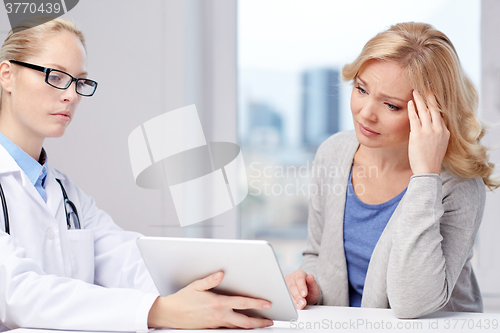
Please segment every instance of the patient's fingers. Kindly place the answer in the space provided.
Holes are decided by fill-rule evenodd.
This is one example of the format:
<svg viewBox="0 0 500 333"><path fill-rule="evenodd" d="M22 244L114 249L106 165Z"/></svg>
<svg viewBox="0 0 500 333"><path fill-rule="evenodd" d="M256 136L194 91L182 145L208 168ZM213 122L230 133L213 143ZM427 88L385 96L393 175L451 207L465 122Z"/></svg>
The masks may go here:
<svg viewBox="0 0 500 333"><path fill-rule="evenodd" d="M287 275L285 278L287 285L288 288L294 304L295 305L297 304L298 300L297 298L299 295L298 289L293 277L291 275Z"/></svg>
<svg viewBox="0 0 500 333"><path fill-rule="evenodd" d="M295 280L292 285L289 288L290 293L292 297L292 299L296 308L298 309L300 308L301 300L303 300L304 299L300 296L300 292L295 282Z"/></svg>
<svg viewBox="0 0 500 333"><path fill-rule="evenodd" d="M305 297L308 293L308 288L306 282L306 278L307 274L302 270L298 270L293 273L286 276L286 281L291 295L294 303L297 309L303 309L307 303Z"/></svg>
<svg viewBox="0 0 500 333"><path fill-rule="evenodd" d="M308 286L308 294L306 298L308 304L315 304L318 302L320 295L320 289L313 275L309 274L306 278L306 282Z"/></svg>
<svg viewBox="0 0 500 333"><path fill-rule="evenodd" d="M306 276L304 271L304 275L300 274L301 275L296 275L296 278L295 278L298 290L299 293L301 297L306 297L308 293L308 288L306 282Z"/></svg>

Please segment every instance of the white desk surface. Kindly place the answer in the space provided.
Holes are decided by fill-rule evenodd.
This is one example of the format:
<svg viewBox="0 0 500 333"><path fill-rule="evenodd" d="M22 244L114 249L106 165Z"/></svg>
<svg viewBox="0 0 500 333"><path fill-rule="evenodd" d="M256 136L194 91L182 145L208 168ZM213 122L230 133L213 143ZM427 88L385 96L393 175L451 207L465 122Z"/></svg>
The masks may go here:
<svg viewBox="0 0 500 333"><path fill-rule="evenodd" d="M287 322L275 322L274 326L268 328L252 330L267 332L295 332L299 330L321 332L325 331L352 332L362 333L367 332L417 332L421 333L432 332L500 332L500 313L474 313L440 312L431 314L419 319L407 320L399 320L390 309L356 308L320 306L307 306L305 310L299 311L299 317L297 321ZM182 330L158 329L153 331L160 333L164 331L175 332L242 332L242 330L225 329L215 330ZM60 331L25 329L17 329L9 332L16 333L40 333L55 332L60 333L76 331Z"/></svg>

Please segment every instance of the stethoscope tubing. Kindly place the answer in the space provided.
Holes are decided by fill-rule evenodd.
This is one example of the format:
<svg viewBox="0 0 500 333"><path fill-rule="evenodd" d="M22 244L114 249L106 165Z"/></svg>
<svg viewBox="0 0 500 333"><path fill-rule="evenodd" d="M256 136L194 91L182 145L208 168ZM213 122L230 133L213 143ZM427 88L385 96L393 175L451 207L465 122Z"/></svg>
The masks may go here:
<svg viewBox="0 0 500 333"><path fill-rule="evenodd" d="M2 185L0 183L0 197L2 205L4 220L5 228L5 232L8 234L10 234L10 226L8 212L7 205L3 189Z"/></svg>

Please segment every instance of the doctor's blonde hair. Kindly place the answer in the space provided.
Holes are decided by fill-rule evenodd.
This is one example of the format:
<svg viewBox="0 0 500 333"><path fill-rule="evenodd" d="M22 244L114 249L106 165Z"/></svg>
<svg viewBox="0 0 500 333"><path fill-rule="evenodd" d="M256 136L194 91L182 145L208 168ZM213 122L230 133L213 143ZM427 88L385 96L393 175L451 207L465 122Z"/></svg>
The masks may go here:
<svg viewBox="0 0 500 333"><path fill-rule="evenodd" d="M0 61L9 60L25 61L28 57L35 56L42 48L46 37L64 31L68 31L75 34L82 43L85 49L85 39L82 32L76 27L75 23L69 20L61 18L38 18L26 19L10 31L0 50ZM0 112L1 110L3 89L0 84Z"/></svg>
<svg viewBox="0 0 500 333"><path fill-rule="evenodd" d="M465 178L482 178L486 186L491 190L500 186L500 180L492 178L494 164L489 161L488 148L481 144L480 139L485 135L485 128L477 116L478 102L478 93L472 82L462 69L456 50L447 36L430 25L423 23L408 22L393 25L389 29L378 34L366 43L359 56L351 63L344 66L342 70L342 79L346 81L354 80L369 60L394 61L401 66L410 85L414 90L418 91L427 103L427 90L430 89L434 94L446 125L450 133L449 144L443 162L445 169L452 173Z"/></svg>

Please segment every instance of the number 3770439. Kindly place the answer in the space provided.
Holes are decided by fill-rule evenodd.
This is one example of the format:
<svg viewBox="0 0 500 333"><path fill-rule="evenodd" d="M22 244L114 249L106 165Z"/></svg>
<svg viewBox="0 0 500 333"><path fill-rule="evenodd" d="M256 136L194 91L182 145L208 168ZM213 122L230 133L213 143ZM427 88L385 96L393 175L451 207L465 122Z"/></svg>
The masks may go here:
<svg viewBox="0 0 500 333"><path fill-rule="evenodd" d="M10 2L6 2L5 5L8 14L14 13L17 14L27 14L29 13L34 14L38 13L43 14L50 14L54 13L56 14L60 13L62 9L59 2L50 3L52 2L41 3L37 4L38 3L32 3Z"/></svg>

